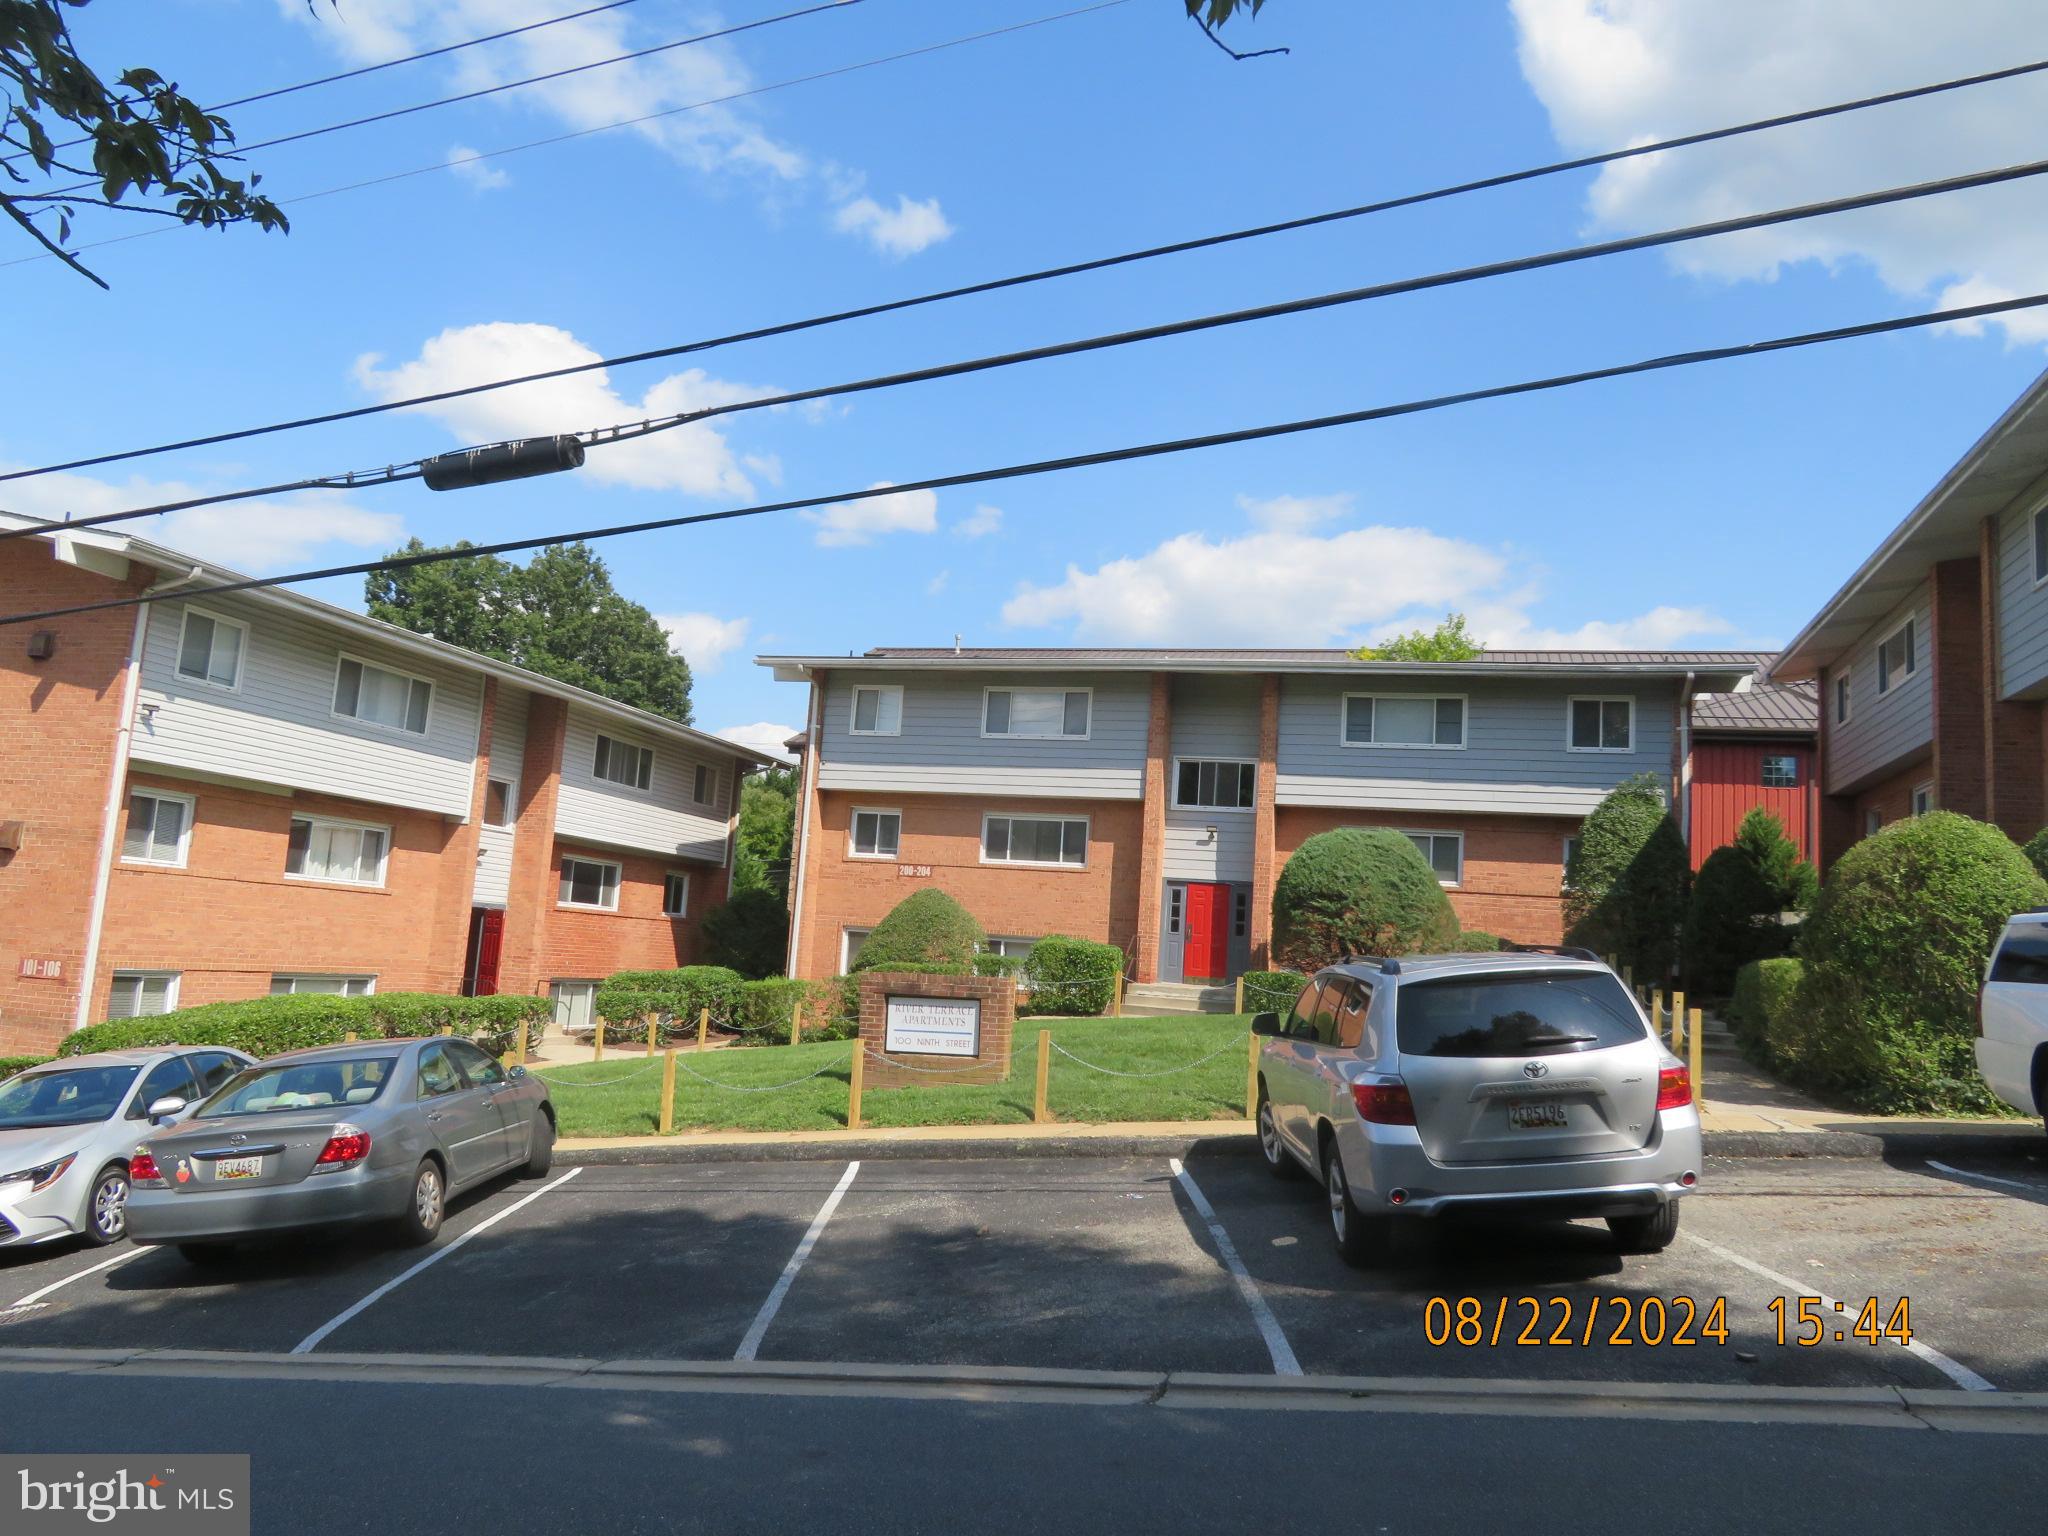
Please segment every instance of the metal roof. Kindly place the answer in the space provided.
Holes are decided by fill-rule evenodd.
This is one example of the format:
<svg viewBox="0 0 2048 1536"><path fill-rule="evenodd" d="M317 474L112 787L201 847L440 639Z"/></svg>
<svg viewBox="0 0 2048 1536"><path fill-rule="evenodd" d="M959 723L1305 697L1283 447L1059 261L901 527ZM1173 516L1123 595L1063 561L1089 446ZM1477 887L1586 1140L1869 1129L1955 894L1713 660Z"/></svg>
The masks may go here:
<svg viewBox="0 0 2048 1536"><path fill-rule="evenodd" d="M877 647L855 655L759 655L755 663L774 669L779 679L800 680L812 670L916 668L954 669L1241 672L1335 672L1361 674L1464 675L1553 675L1565 673L1626 673L1677 676L1693 673L1727 674L1732 683L1772 659L1769 652L1740 651L1574 650L1488 650L1475 660L1459 662L1359 661L1343 648L1056 647Z"/></svg>
<svg viewBox="0 0 2048 1536"><path fill-rule="evenodd" d="M1696 694L1693 701L1693 726L1698 732L1718 732L1815 734L1819 727L1818 686L1813 680L1780 685L1762 684L1736 692Z"/></svg>

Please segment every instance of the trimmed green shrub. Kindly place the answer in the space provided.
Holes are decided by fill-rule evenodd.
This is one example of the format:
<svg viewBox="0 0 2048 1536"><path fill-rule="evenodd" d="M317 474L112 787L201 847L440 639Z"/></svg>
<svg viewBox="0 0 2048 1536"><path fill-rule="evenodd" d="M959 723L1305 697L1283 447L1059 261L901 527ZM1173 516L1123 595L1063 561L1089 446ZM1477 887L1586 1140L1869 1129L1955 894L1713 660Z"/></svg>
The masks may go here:
<svg viewBox="0 0 2048 1536"><path fill-rule="evenodd" d="M1458 935L1455 946L1459 952L1499 952L1507 942L1499 936L1480 930L1463 930Z"/></svg>
<svg viewBox="0 0 2048 1536"><path fill-rule="evenodd" d="M1999 1108L1974 1066L1974 1006L1985 961L2009 914L2048 905L2048 885L2003 831L1954 813L1938 811L1894 823L1850 848L1832 870L1800 938L1804 973L1793 1007L1771 1029L1771 1060L1792 1080L1841 1097L1858 1108L1882 1112L1995 1111Z"/></svg>
<svg viewBox="0 0 2048 1536"><path fill-rule="evenodd" d="M1801 961L1791 956L1750 961L1734 974L1732 998L1725 1012L1745 1054L1765 1065L1773 1064L1772 1040L1791 1027L1790 1012L1805 970Z"/></svg>
<svg viewBox="0 0 2048 1536"><path fill-rule="evenodd" d="M664 971L621 971L607 978L597 991L593 1011L603 1025L606 1043L645 1042L648 1014L657 1015L659 1041L695 1035L701 1010L709 1009L711 1027L731 1033L738 1025L742 978L736 971L720 966L699 965Z"/></svg>
<svg viewBox="0 0 2048 1536"><path fill-rule="evenodd" d="M748 1043L770 1045L787 1043L794 1011L800 1003L804 1008L804 1039L818 1038L834 1016L830 987L781 977L745 981L740 987L736 1013L738 1030Z"/></svg>
<svg viewBox="0 0 2048 1536"><path fill-rule="evenodd" d="M1117 978L1124 972L1125 954L1120 946L1051 934L1036 941L1024 967L1025 984L1030 992L1030 1011L1041 1015L1086 1016L1106 1014L1114 1001Z"/></svg>
<svg viewBox="0 0 2048 1536"><path fill-rule="evenodd" d="M785 966L790 913L778 892L761 888L744 888L734 891L729 900L707 911L702 922L705 963L730 969L749 980L775 977Z"/></svg>
<svg viewBox="0 0 2048 1536"><path fill-rule="evenodd" d="M0 1057L0 1081L4 1081L31 1067L39 1065L54 1058L26 1055L24 1056Z"/></svg>
<svg viewBox="0 0 2048 1536"><path fill-rule="evenodd" d="M1786 955L1798 930L1781 921L1782 913L1806 911L1817 897L1818 881L1812 866L1799 858L1796 847L1776 817L1759 807L1746 814L1732 843L1711 852L1694 878L1683 934L1684 970L1689 989L1698 996L1728 996L1738 970L1752 961Z"/></svg>
<svg viewBox="0 0 2048 1536"><path fill-rule="evenodd" d="M529 1047L541 1038L554 1010L548 998L513 994L473 998L420 993L394 993L352 998L309 994L266 997L207 1004L160 1015L104 1022L73 1032L60 1044L60 1055L72 1056L101 1051L174 1044L228 1046L261 1058L308 1047L340 1043L350 1031L365 1039L431 1036L444 1033L469 1039L496 1056L512 1048L520 1022L528 1024Z"/></svg>
<svg viewBox="0 0 2048 1536"><path fill-rule="evenodd" d="M979 976L1018 976L1024 972L1026 962L1020 957L984 952L975 955L972 964L972 974Z"/></svg>
<svg viewBox="0 0 2048 1536"><path fill-rule="evenodd" d="M1689 859L1683 840L1665 804L1663 779L1647 772L1627 779L1608 794L1587 818L1567 870L1564 908L1568 942L1614 957L1641 981L1652 984L1668 974L1676 957L1683 920Z"/></svg>
<svg viewBox="0 0 2048 1536"><path fill-rule="evenodd" d="M852 971L904 970L920 966L951 966L955 974L967 974L988 939L984 929L959 902L934 886L914 892L890 911L865 939L851 967Z"/></svg>
<svg viewBox="0 0 2048 1536"><path fill-rule="evenodd" d="M2037 872L2048 878L2048 828L2044 828L2023 845L2021 850Z"/></svg>
<svg viewBox="0 0 2048 1536"><path fill-rule="evenodd" d="M1432 868L1407 836L1387 828L1341 828L1309 837L1288 860L1276 885L1273 899L1276 955L1292 969L1310 971L1348 956L1389 955L1447 950L1455 945L1459 929L1455 913Z"/></svg>
<svg viewBox="0 0 2048 1536"><path fill-rule="evenodd" d="M1308 976L1292 971L1249 971L1243 974L1243 1005L1247 1013L1275 1012L1284 1015L1288 1013L1308 981Z"/></svg>

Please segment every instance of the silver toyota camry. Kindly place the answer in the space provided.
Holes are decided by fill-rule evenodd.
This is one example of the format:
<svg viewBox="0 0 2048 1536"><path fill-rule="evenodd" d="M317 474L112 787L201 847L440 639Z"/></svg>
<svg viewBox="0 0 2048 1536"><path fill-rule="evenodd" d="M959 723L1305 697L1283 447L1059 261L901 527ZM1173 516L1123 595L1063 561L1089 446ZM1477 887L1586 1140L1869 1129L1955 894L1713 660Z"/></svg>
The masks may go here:
<svg viewBox="0 0 2048 1536"><path fill-rule="evenodd" d="M153 1124L169 1124L253 1060L241 1052L218 1047L190 1048L172 1046L79 1055L32 1068L0 1084L0 1246L24 1246L78 1236L95 1245L111 1244L124 1236L130 1184L129 1154Z"/></svg>
<svg viewBox="0 0 2048 1536"><path fill-rule="evenodd" d="M130 1157L129 1233L138 1244L174 1244L193 1263L224 1258L238 1239L306 1229L374 1222L387 1224L408 1243L427 1244L437 1237L449 1197L515 1167L536 1178L551 1167L556 1124L546 1084L517 1066L508 1069L466 1039L439 1038L322 1047L272 1058L237 1075L173 1129L145 1137Z"/></svg>

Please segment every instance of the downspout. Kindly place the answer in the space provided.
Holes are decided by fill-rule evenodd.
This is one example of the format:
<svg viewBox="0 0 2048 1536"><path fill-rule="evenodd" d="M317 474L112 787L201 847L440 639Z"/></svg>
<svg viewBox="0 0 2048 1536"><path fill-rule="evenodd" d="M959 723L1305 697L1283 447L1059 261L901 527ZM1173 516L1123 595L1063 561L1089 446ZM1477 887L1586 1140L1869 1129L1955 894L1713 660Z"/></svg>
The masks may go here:
<svg viewBox="0 0 2048 1536"><path fill-rule="evenodd" d="M811 815L820 749L822 689L814 675L807 717L806 746L797 820L797 836L792 856L795 862L791 890L791 918L785 974L794 978L801 941L808 843L811 832Z"/></svg>
<svg viewBox="0 0 2048 1536"><path fill-rule="evenodd" d="M140 661L150 605L138 603L133 634L122 689L121 713L102 818L98 858L80 974L73 1030L84 1028L88 1024L114 853L114 838L123 796L139 686Z"/></svg>
<svg viewBox="0 0 2048 1536"><path fill-rule="evenodd" d="M1692 732L1690 710L1696 676L1690 669L1686 674L1679 701L1678 739L1680 759L1679 795L1680 812L1679 821L1681 836L1690 857L1690 828L1691 814L1690 791L1693 773L1692 754Z"/></svg>

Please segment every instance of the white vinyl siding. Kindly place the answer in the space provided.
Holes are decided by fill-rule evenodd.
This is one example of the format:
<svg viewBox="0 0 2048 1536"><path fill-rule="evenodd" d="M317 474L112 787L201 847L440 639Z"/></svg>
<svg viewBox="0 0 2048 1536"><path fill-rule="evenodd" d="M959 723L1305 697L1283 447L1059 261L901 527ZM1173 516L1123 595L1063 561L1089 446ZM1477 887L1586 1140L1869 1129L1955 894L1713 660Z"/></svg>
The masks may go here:
<svg viewBox="0 0 2048 1536"><path fill-rule="evenodd" d="M1168 808L1163 816L1162 875L1168 879L1213 882L1250 881L1255 841L1254 818L1240 813L1217 813L1206 808Z"/></svg>
<svg viewBox="0 0 2048 1536"><path fill-rule="evenodd" d="M1574 696L1568 700L1566 725L1568 750L1578 752L1631 752L1634 746L1634 698L1620 696Z"/></svg>
<svg viewBox="0 0 2048 1536"><path fill-rule="evenodd" d="M1907 768L1933 741L1932 666L1917 666L1911 675L1894 676L1885 690L1878 690L1878 651L1883 642L1902 632L1910 620L1917 647L1925 644L1932 609L1928 586L1923 582L1879 622L1871 626L1857 642L1829 663L1830 673L1849 682L1850 720L1831 727L1823 764L1827 794L1854 793Z"/></svg>
<svg viewBox="0 0 2048 1536"><path fill-rule="evenodd" d="M239 686L242 660L247 644L248 626L226 616L195 608L187 608L184 613L177 654L176 671L180 678L231 690Z"/></svg>
<svg viewBox="0 0 2048 1536"><path fill-rule="evenodd" d="M1044 867L1084 868L1087 862L1088 818L1054 818L993 814L984 817L982 840L982 862L992 864L1017 864Z"/></svg>
<svg viewBox="0 0 2048 1536"><path fill-rule="evenodd" d="M892 736L901 734L903 688L895 685L856 685L853 690L853 701L850 729L854 734Z"/></svg>
<svg viewBox="0 0 2048 1536"><path fill-rule="evenodd" d="M687 859L724 867L733 783L733 760L692 744L665 741L653 755L646 789L600 779L595 770L598 735L619 740L596 712L572 705L567 717L555 831L560 838L577 843L646 852L668 859ZM695 801L696 769L701 765L713 770L710 804Z"/></svg>
<svg viewBox="0 0 2048 1536"><path fill-rule="evenodd" d="M617 909L621 867L618 863L565 855L561 864L558 903L562 906L612 911Z"/></svg>
<svg viewBox="0 0 2048 1536"><path fill-rule="evenodd" d="M2048 678L2048 506L2031 500L2014 501L2000 516L1998 531L1998 626L1999 688L2004 699L2039 692L2039 685Z"/></svg>
<svg viewBox="0 0 2048 1536"><path fill-rule="evenodd" d="M665 874L662 914L674 918L687 917L690 879L688 872L672 872Z"/></svg>
<svg viewBox="0 0 2048 1536"><path fill-rule="evenodd" d="M894 859L898 857L900 844L901 816L900 811L857 808L852 813L848 855L857 858Z"/></svg>
<svg viewBox="0 0 2048 1536"><path fill-rule="evenodd" d="M139 790L129 793L127 822L124 832L121 857L124 862L183 867L187 861L195 804L194 797L155 790Z"/></svg>
<svg viewBox="0 0 2048 1536"><path fill-rule="evenodd" d="M1431 831L1407 831L1402 834L1412 841L1444 886L1457 886L1462 882L1463 834Z"/></svg>
<svg viewBox="0 0 2048 1536"><path fill-rule="evenodd" d="M176 1010L179 973L115 970L113 974L108 1007L108 1019L120 1019L160 1015Z"/></svg>
<svg viewBox="0 0 2048 1536"><path fill-rule="evenodd" d="M385 883L390 828L317 817L293 817L291 822L285 871L288 877L332 883L381 886Z"/></svg>
<svg viewBox="0 0 2048 1536"><path fill-rule="evenodd" d="M554 981L550 987L550 998L554 1008L553 1024L557 1035L588 1032L594 1028L594 1000L598 982L584 981Z"/></svg>
<svg viewBox="0 0 2048 1536"><path fill-rule="evenodd" d="M423 737L427 732L433 686L424 679L379 666L345 654L337 662L332 712L338 717Z"/></svg>
<svg viewBox="0 0 2048 1536"><path fill-rule="evenodd" d="M1174 768L1174 802L1175 807L1221 809L1234 811L1252 809L1255 803L1256 763L1190 759L1177 761Z"/></svg>
<svg viewBox="0 0 2048 1536"><path fill-rule="evenodd" d="M987 689L983 703L983 729L985 736L1015 739L1042 740L1086 740L1090 733L1090 691L1084 688L1011 687Z"/></svg>
<svg viewBox="0 0 2048 1536"><path fill-rule="evenodd" d="M1345 746L1462 749L1465 744L1467 698L1460 696L1349 694L1345 697L1342 740Z"/></svg>
<svg viewBox="0 0 2048 1536"><path fill-rule="evenodd" d="M273 996L308 994L350 997L360 997L373 995L376 977L367 975L289 975L279 974L272 977L269 992Z"/></svg>
<svg viewBox="0 0 2048 1536"><path fill-rule="evenodd" d="M530 697L524 690L501 683L497 690L487 757L489 771L482 822L478 835L477 865L472 897L474 905L502 908L508 905ZM502 811L503 821L494 820Z"/></svg>

